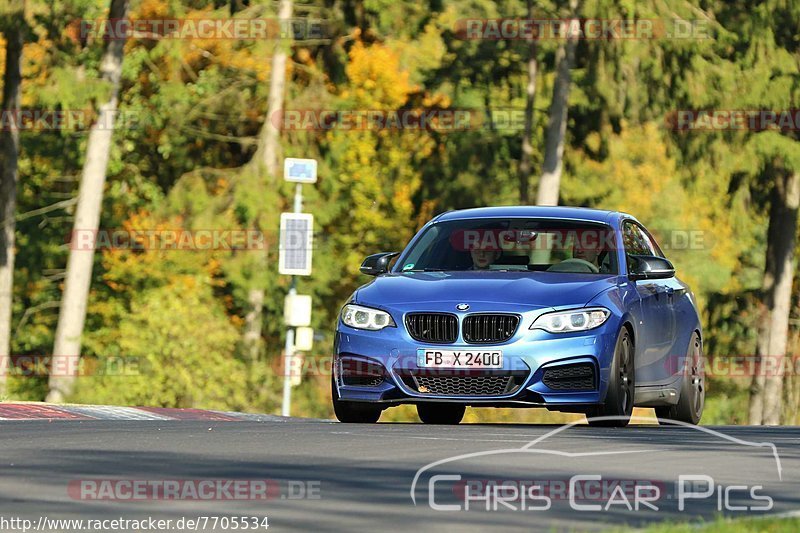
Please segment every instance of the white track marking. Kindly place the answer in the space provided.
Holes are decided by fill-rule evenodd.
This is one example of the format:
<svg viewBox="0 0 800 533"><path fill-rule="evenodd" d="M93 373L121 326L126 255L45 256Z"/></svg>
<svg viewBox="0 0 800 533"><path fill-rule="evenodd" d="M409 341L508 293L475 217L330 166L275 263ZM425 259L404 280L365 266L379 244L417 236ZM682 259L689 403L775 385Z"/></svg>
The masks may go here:
<svg viewBox="0 0 800 533"><path fill-rule="evenodd" d="M95 419L106 420L173 420L173 418L132 407L108 406L74 405L64 405L58 407L65 411L90 417Z"/></svg>

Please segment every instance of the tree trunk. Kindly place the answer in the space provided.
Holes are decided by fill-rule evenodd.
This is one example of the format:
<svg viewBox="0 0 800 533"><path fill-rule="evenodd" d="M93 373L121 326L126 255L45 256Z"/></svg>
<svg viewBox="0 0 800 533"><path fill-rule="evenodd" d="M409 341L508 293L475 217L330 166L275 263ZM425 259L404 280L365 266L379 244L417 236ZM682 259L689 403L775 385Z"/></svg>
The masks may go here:
<svg viewBox="0 0 800 533"><path fill-rule="evenodd" d="M272 59L267 113L258 137L258 146L251 167L258 172L265 172L270 184L276 185L280 168L280 129L276 124L278 115L283 111L288 46L288 42L279 42ZM248 311L245 317L243 340L244 348L252 362L258 359L261 348L261 335L263 323L263 306L266 290L261 286L253 286L248 293ZM279 18L283 28L287 27L292 15L293 5L292 0L281 0L279 7ZM266 269L266 256L261 256L259 260Z"/></svg>
<svg viewBox="0 0 800 533"><path fill-rule="evenodd" d="M245 9L249 6L250 2L249 0L229 0L229 6L230 14L235 15L236 13Z"/></svg>
<svg viewBox="0 0 800 533"><path fill-rule="evenodd" d="M756 356L758 361L754 374L751 379L750 394L748 413L748 425L762 425L763 421L765 377L760 370L764 365L764 356L768 351L769 340L767 336L769 332L768 321L768 314L765 309L760 321L757 344ZM765 274L764 286L766 284L767 273Z"/></svg>
<svg viewBox="0 0 800 533"><path fill-rule="evenodd" d="M568 100L571 83L571 69L574 63L575 51L577 45L578 33L573 31L573 25L579 22L575 17L577 6L577 0L570 0L570 7L572 19L570 23L570 30L565 44L560 45L557 52L557 71L546 134L546 140L543 167L536 199L537 205L558 205L562 168L563 164L564 142L568 117Z"/></svg>
<svg viewBox="0 0 800 533"><path fill-rule="evenodd" d="M800 199L800 172L780 172L773 188L771 200L763 287L765 310L760 329L758 343L759 371L753 376L749 412L749 423L755 425L775 425L780 424L784 375L780 372L787 349L794 265L794 255Z"/></svg>
<svg viewBox="0 0 800 533"><path fill-rule="evenodd" d="M14 127L0 131L0 202L0 219L2 226L0 233L0 395L4 394L6 389L6 374L11 362L11 330L14 262L15 256L15 228L16 192L18 176L19 130ZM21 64L24 36L24 11L19 11L13 18L5 32L6 46L6 57L3 89L2 112L13 117L11 124L15 123L20 111Z"/></svg>
<svg viewBox="0 0 800 533"><path fill-rule="evenodd" d="M529 203L530 178L532 166L532 158L533 152L532 141L534 118L534 105L536 88L537 64L537 43L535 35L528 44L528 80L526 90L526 101L524 131L522 141L522 151L519 169L519 184L520 204L525 205ZM533 0L527 0L527 16L529 20L533 20L534 16Z"/></svg>
<svg viewBox="0 0 800 533"><path fill-rule="evenodd" d="M800 413L800 380L795 372L791 372L785 377L784 386L784 397L781 420L783 424L790 425L796 425L800 419L797 414ZM791 356L793 359L792 364L794 364L794 358L797 351L799 334L796 328L792 331L788 341L787 352L787 357Z"/></svg>
<svg viewBox="0 0 800 533"><path fill-rule="evenodd" d="M248 292L248 303L249 309L245 317L245 326L243 340L246 352L251 362L256 362L259 357L261 349L261 333L263 321L263 307L265 295L265 289L262 287L253 287Z"/></svg>
<svg viewBox="0 0 800 533"><path fill-rule="evenodd" d="M122 70L124 38L108 41L101 61L100 70L101 79L108 82L110 90L109 99L98 107L98 120L90 130L81 179L74 223L74 235L78 232L96 235L99 223L103 192L113 134L113 126L118 104L118 95ZM76 375L94 260L94 250L72 247L70 251L55 340L47 401L62 402L71 392ZM109 19L127 19L129 0L111 0Z"/></svg>
<svg viewBox="0 0 800 533"><path fill-rule="evenodd" d="M270 79L270 85L267 114L259 135L256 157L258 163L266 169L269 179L275 182L279 170L280 150L280 130L275 124L277 117L283 110L286 67L288 52L286 42L279 42L273 55ZM279 15L281 27L286 27L292 15L293 5L292 0L280 0Z"/></svg>

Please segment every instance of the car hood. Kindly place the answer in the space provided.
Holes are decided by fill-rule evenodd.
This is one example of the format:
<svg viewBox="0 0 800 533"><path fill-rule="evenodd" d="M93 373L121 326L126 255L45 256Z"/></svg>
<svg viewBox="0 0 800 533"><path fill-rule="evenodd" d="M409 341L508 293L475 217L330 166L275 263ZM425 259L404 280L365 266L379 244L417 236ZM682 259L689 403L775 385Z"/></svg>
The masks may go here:
<svg viewBox="0 0 800 533"><path fill-rule="evenodd" d="M473 303L509 304L531 309L547 307L554 308L586 305L598 294L617 285L617 276L601 276L589 274L570 274L539 272L485 272L465 271L461 272L429 272L386 274L378 277L358 290L355 295L355 302L367 305L406 307L410 304Z"/></svg>

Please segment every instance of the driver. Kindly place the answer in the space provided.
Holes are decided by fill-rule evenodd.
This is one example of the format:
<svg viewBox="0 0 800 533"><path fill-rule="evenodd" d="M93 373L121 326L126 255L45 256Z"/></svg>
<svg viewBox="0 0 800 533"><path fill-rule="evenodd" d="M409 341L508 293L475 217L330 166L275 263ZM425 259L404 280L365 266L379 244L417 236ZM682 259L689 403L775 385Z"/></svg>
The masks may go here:
<svg viewBox="0 0 800 533"><path fill-rule="evenodd" d="M500 256L501 252L499 250L483 249L476 247L470 250L471 258L473 262L473 270L485 270L490 268Z"/></svg>
<svg viewBox="0 0 800 533"><path fill-rule="evenodd" d="M598 272L603 273L608 272L609 264L608 252L600 242L591 241L582 243L577 240L573 245L573 258L585 261L597 268Z"/></svg>
<svg viewBox="0 0 800 533"><path fill-rule="evenodd" d="M472 270L487 270L499 259L501 252L496 246L486 245L475 243L469 249L471 258L473 263Z"/></svg>
<svg viewBox="0 0 800 533"><path fill-rule="evenodd" d="M599 268L600 266L600 256L603 251L597 244L581 244L577 242L573 246L573 258L581 259L590 263Z"/></svg>

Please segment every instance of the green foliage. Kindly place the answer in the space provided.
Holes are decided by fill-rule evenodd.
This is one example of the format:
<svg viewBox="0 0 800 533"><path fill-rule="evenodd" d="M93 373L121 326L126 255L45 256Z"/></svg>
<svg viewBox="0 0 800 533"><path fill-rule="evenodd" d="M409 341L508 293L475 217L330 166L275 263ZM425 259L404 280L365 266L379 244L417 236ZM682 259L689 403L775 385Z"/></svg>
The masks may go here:
<svg viewBox="0 0 800 533"><path fill-rule="evenodd" d="M274 40L189 40L136 38L126 44L120 122L111 156L101 227L109 229L257 229L265 233L265 249L254 251L104 251L97 254L84 342L85 365L88 370L115 356L142 362L139 375L81 377L75 401L276 411L280 400L282 328L280 317L288 280L276 273L278 214L290 206L293 186L260 174L250 163L265 113ZM788 109L800 101L797 38L800 20L797 1L769 0L750 6L742 2L642 2L605 0L582 3L581 18L706 20L710 39L621 39L580 41L574 68L561 203L630 211L649 226L701 302L708 355L752 354L755 343L755 312L763 269L768 193L776 170L800 170L797 132L668 131L665 116L679 109ZM493 127L487 121L466 131L285 131L283 137L284 155L319 159L319 183L305 187L306 211L316 214L314 275L298 280L298 292L314 295L317 358L328 356L340 305L364 279L357 266L367 253L398 249L433 215L447 209L518 203L517 174L521 150L521 126ZM484 118L525 108L527 41L463 40L455 30L460 19L526 17L526 1L436 0L421 3L369 0L362 3L296 2L296 14L326 20L326 40L294 42L288 68L287 109L394 110L417 108L467 109ZM76 193L86 144L85 128L22 132L12 352L45 355L52 347ZM81 39L72 21L102 18L108 3L97 0L28 3L29 37L24 56L23 106L32 108L89 110L108 88L95 81L103 42L97 38ZM540 167L558 40L540 40L532 141L534 173ZM226 2L143 0L133 3L133 18L228 17ZM265 288L264 354L256 362L242 356L240 344L249 291L253 287ZM743 420L746 389L741 383L712 379L706 421L717 423ZM308 376L295 391L295 414L331 417L327 376ZM472 410L468 421L539 422L543 413ZM42 399L45 380L12 379L12 398ZM564 18L564 2L535 2L535 17ZM236 17L274 17L275 3L253 2ZM413 408L385 413L385 420L415 420Z"/></svg>
<svg viewBox="0 0 800 533"><path fill-rule="evenodd" d="M179 407L198 407L247 410L251 400L247 395L249 378L244 364L233 356L239 332L228 320L220 303L214 298L211 288L201 279L185 277L181 281L141 293L133 298L129 311L123 314L113 330L107 332L108 337L90 341L100 361L107 357L131 358L132 364L125 366L129 375L88 377L80 379L74 396L82 402Z"/></svg>
<svg viewBox="0 0 800 533"><path fill-rule="evenodd" d="M705 201L708 196L723 197L726 192L718 184L716 190L698 191L699 187L687 170L679 169L675 159L669 152L668 141L654 122L632 127L623 120L620 133L614 133L610 128L587 136L585 150L571 153L568 160L572 169L565 177L562 189L562 197L568 205L600 206L634 214L653 232L657 240L676 266L680 276L694 287L703 302L710 292L723 291L732 284L739 257L749 242L732 237L736 214L714 202ZM593 160L592 154L600 153L600 144L604 144L605 157L601 161ZM701 186L712 188L713 184L704 181Z"/></svg>
<svg viewBox="0 0 800 533"><path fill-rule="evenodd" d="M730 380L724 378L718 379L711 378L708 385L708 397L706 402L702 421L704 425L743 425L748 423L749 379L745 378Z"/></svg>
<svg viewBox="0 0 800 533"><path fill-rule="evenodd" d="M688 523L664 522L638 530L647 533L746 533L752 532L769 533L790 533L796 531L800 526L800 519L794 518L730 518L719 516L714 520L706 522L701 521ZM627 529L619 531L631 531Z"/></svg>

